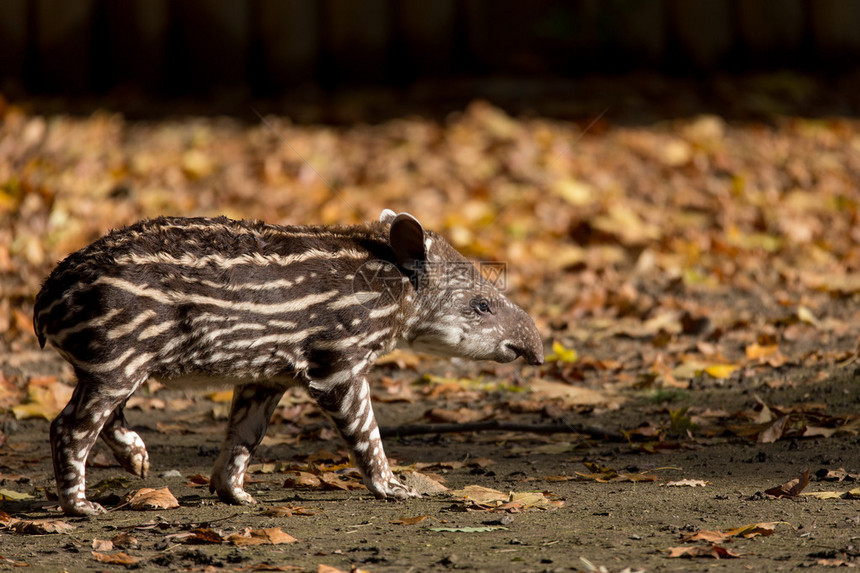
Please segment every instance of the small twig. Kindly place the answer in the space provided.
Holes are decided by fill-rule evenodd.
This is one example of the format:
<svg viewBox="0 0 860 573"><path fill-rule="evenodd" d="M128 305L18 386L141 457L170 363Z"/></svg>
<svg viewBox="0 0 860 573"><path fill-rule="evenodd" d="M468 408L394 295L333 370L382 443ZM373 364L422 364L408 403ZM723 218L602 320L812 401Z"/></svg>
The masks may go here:
<svg viewBox="0 0 860 573"><path fill-rule="evenodd" d="M380 428L380 435L385 438L413 436L423 434L460 433L486 431L502 431L530 433L570 433L583 434L595 439L616 442L625 442L629 441L620 433L595 426L562 423L542 424L536 424L490 421L466 423L416 424Z"/></svg>

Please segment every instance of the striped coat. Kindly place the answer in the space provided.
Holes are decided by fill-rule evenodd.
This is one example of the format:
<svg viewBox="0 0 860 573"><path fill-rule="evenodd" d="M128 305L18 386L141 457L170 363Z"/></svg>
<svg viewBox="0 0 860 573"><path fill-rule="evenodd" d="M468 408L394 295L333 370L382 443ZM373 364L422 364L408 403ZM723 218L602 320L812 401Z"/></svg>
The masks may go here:
<svg viewBox="0 0 860 573"><path fill-rule="evenodd" d="M401 344L441 354L507 361L522 355L535 364L542 359L541 341L530 318L474 270L473 266L437 234L424 230L412 216L385 211L378 222L348 227L287 227L221 218L162 218L140 222L109 234L61 262L46 281L36 300L33 323L41 345L51 344L73 365L79 381L72 399L52 425L51 438L61 506L70 514L93 514L102 509L85 498L84 462L96 438L101 435L125 469L144 477L150 464L142 439L126 426L121 406L140 384L152 376L169 385L226 384L237 386L226 438L210 486L227 503L253 503L242 487L245 468L284 389L297 383L306 387L335 422L354 452L369 489L379 497L408 497L412 495L390 472L370 405L366 374L378 356Z"/></svg>

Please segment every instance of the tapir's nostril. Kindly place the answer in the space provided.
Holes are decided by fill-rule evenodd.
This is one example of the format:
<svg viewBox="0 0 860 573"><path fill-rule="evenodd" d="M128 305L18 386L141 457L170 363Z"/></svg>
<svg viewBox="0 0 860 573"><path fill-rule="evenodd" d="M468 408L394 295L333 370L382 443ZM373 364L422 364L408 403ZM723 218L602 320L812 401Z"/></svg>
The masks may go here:
<svg viewBox="0 0 860 573"><path fill-rule="evenodd" d="M533 352L528 349L514 345L510 343L506 343L505 346L514 352L517 358L522 356L530 365L541 365L544 361L544 356L541 347L538 352Z"/></svg>

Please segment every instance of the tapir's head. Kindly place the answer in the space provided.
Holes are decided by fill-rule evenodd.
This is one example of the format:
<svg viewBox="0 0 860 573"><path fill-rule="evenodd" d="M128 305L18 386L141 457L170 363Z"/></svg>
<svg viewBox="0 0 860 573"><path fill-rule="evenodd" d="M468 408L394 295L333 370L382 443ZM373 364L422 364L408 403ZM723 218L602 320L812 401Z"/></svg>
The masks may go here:
<svg viewBox="0 0 860 573"><path fill-rule="evenodd" d="M543 363L543 345L539 332L529 315L505 296L495 285L482 276L476 267L458 252L442 237L431 231L425 231L417 219L406 213L397 214L386 209L379 218L382 223L390 223L390 243L399 267L410 274L412 280L411 305L414 311L408 314L402 339L413 349L441 355L502 362L510 362L521 356L530 364L538 365Z"/></svg>

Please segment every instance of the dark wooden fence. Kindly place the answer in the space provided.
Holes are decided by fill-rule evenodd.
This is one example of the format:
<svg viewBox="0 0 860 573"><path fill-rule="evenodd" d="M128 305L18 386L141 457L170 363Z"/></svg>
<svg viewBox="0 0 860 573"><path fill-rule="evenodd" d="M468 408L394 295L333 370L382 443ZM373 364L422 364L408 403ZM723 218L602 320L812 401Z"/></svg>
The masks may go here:
<svg viewBox="0 0 860 573"><path fill-rule="evenodd" d="M553 76L619 72L642 69L683 73L787 68L822 71L842 71L860 64L860 1L853 0L492 0L0 0L0 82L42 93L96 93L130 85L153 93L181 94L221 89L272 95L305 83L334 87L345 84L405 84L417 78L493 74Z"/></svg>

